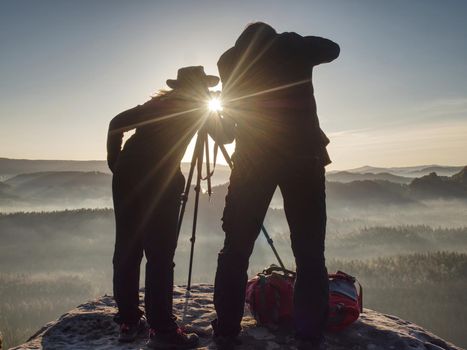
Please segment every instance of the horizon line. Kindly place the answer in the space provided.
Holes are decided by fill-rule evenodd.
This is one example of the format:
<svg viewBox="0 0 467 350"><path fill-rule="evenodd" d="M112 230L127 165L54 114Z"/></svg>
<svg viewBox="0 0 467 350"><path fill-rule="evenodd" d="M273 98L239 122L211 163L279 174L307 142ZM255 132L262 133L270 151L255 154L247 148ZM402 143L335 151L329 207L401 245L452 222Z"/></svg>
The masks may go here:
<svg viewBox="0 0 467 350"><path fill-rule="evenodd" d="M328 171L334 171L353 170L366 167L377 168L399 168L422 167L463 167L467 166L467 162L466 164L427 164L405 165L391 165L377 166L373 165L365 164L358 166L351 167L345 168L338 168ZM55 159L33 158L12 158L0 156L0 160L26 161L41 161L74 162L108 162L104 159ZM229 165L220 163L218 159L218 165L225 166ZM181 164L190 164L190 161L183 162L182 160Z"/></svg>

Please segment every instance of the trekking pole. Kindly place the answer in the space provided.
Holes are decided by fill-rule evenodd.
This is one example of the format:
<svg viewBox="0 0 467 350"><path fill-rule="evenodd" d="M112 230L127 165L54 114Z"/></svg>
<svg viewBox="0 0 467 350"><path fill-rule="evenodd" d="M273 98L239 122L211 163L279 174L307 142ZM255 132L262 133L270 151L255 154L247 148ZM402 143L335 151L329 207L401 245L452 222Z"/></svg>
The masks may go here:
<svg viewBox="0 0 467 350"><path fill-rule="evenodd" d="M285 266L278 253L274 245L273 239L271 238L264 225L262 223L261 229L277 260L281 268L285 270ZM230 168L231 170L233 167L233 163L230 157L223 144L218 144L219 147L224 157Z"/></svg>
<svg viewBox="0 0 467 350"><path fill-rule="evenodd" d="M262 225L261 229L264 235L274 254L280 266L283 270L286 270L285 266L282 261L274 245L274 243L272 239L268 233L264 225Z"/></svg>

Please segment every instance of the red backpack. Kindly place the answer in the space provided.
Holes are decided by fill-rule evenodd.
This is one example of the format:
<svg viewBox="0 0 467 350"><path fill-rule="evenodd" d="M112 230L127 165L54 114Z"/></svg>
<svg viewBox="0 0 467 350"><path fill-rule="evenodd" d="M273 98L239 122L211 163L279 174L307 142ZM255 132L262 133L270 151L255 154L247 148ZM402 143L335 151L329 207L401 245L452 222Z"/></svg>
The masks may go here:
<svg viewBox="0 0 467 350"><path fill-rule="evenodd" d="M282 325L290 324L293 317L293 290L295 279L295 272L284 269L275 265L272 265L248 281L246 289L246 302L252 315L260 325L275 328ZM355 278L340 271L335 274L329 274L329 288L330 292L329 303L330 310L327 328L330 331L338 331L343 329L356 320L362 310L362 288ZM359 286L359 291L358 293L355 284L357 282Z"/></svg>
<svg viewBox="0 0 467 350"><path fill-rule="evenodd" d="M341 271L339 271L334 274L329 274L329 312L327 329L332 332L336 332L345 328L358 319L359 315L363 310L363 292L361 284L357 281L355 277L349 275ZM355 284L358 284L359 289L358 292Z"/></svg>
<svg viewBox="0 0 467 350"><path fill-rule="evenodd" d="M273 264L268 268L259 273L247 282L246 293L246 301L253 316L258 324L274 328L282 324L286 324L292 322L293 298L293 291L295 279L295 272L283 269Z"/></svg>

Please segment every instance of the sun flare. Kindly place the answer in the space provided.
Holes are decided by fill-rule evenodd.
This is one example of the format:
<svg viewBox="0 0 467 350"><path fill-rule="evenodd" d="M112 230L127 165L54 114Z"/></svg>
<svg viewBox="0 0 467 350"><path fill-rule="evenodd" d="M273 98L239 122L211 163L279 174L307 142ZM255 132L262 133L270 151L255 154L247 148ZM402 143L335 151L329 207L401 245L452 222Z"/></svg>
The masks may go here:
<svg viewBox="0 0 467 350"><path fill-rule="evenodd" d="M213 112L217 112L222 111L222 104L220 99L218 98L213 98L209 100L208 105L209 110Z"/></svg>

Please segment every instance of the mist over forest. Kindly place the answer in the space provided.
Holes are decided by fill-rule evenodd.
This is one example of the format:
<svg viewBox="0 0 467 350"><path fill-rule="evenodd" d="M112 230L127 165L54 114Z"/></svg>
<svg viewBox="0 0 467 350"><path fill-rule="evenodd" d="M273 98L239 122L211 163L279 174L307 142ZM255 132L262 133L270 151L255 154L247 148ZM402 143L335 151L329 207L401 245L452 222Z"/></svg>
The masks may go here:
<svg viewBox="0 0 467 350"><path fill-rule="evenodd" d="M398 316L414 322L463 347L467 346L465 331L467 316L458 311L458 305L467 302L467 174L464 167L421 166L406 168L380 168L364 167L343 172L331 172L327 174L328 221L326 251L329 271L343 270L358 277L364 286L366 307ZM111 294L112 258L115 228L111 197L111 176L103 166L104 162L75 162L10 160L0 159L0 325L8 347L22 342L44 324L77 305L105 293ZM227 167L217 166L212 197L201 194L193 275L194 282L213 282L217 254L223 242L221 219L229 172ZM282 207L281 192L277 190L264 223L286 265L293 269L294 263L290 246L288 225ZM176 254L176 284L186 284L194 196L192 189ZM264 238L260 233L248 272L252 276L276 260ZM188 164L181 166L187 172Z"/></svg>

